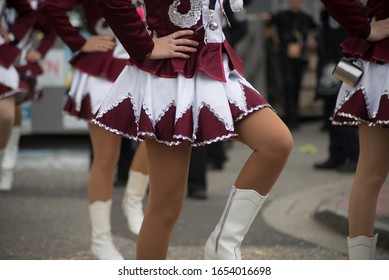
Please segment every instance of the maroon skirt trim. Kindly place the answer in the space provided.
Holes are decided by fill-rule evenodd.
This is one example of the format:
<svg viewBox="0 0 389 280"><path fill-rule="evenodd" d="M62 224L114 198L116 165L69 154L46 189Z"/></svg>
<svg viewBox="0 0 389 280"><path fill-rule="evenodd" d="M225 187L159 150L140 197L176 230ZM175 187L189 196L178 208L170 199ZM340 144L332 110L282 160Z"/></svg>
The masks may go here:
<svg viewBox="0 0 389 280"><path fill-rule="evenodd" d="M380 126L389 127L389 110L386 109L389 108L389 98L387 94L383 94L381 97L378 112L373 116L369 113L368 108L364 94L362 90L358 90L346 101L338 108L334 112L332 119L333 124L338 125L352 126L355 127L363 123L371 126L375 126L380 125Z"/></svg>
<svg viewBox="0 0 389 280"><path fill-rule="evenodd" d="M171 105L154 127L148 115L143 108L140 114L139 122L137 122L130 99L126 98L112 109L100 117L95 116L93 122L106 129L121 136L136 140L142 140L148 137L155 138L158 142L170 145L177 145L184 141L189 141L192 146L199 146L232 138L237 136L236 130L228 130L224 124L207 106L201 108L198 118L198 129L194 132L193 123L192 107L190 108L177 120L175 119L176 113L176 107ZM235 123L251 113L266 107L272 109L268 102L260 95L248 87L244 87L245 94L247 101L247 106L246 110L242 110L234 104L230 103L231 113Z"/></svg>
<svg viewBox="0 0 389 280"><path fill-rule="evenodd" d="M13 89L0 83L0 100L9 96L16 94L16 91Z"/></svg>
<svg viewBox="0 0 389 280"><path fill-rule="evenodd" d="M91 96L87 95L83 98L80 109L77 108L76 103L71 97L68 97L68 98L63 109L65 112L72 116L89 121L93 119L93 115L91 107L90 97Z"/></svg>

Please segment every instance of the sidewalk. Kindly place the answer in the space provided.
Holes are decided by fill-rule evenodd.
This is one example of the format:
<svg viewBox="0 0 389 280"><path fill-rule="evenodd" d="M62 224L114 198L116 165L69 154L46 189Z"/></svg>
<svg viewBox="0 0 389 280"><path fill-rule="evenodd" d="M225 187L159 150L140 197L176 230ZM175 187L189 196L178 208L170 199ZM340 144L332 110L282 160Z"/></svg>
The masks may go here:
<svg viewBox="0 0 389 280"><path fill-rule="evenodd" d="M348 217L347 213L348 203L348 193L344 193L340 192L340 193L336 195L330 200L326 201L319 205L315 213L315 218L320 221L345 234L349 233L348 232ZM389 182L386 183L381 190L377 206L377 219L375 225L375 232L378 233L378 237L377 246L381 247L385 249L389 249Z"/></svg>
<svg viewBox="0 0 389 280"><path fill-rule="evenodd" d="M346 238L348 234L347 207L348 198L354 177L354 173L344 173L328 170L315 170L313 167L315 163L325 160L328 156L328 134L320 131L320 122L316 121L304 122L300 129L292 132L294 140L294 148L289 158L286 166L270 195L270 200L263 211L262 214L267 224L278 231L315 244L341 252L347 256L347 245ZM389 239L389 179L381 191L377 208L377 214L376 231L379 235L378 248L377 252L379 259L388 259ZM307 152L304 148L309 147L313 148Z"/></svg>

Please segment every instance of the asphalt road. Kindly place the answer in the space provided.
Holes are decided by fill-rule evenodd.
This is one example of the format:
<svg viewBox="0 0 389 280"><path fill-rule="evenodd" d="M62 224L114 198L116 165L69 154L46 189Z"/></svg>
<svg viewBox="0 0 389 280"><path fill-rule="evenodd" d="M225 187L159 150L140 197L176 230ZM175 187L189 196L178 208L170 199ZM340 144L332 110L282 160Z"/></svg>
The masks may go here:
<svg viewBox="0 0 389 280"><path fill-rule="evenodd" d="M23 137L19 156L14 188L9 193L0 193L0 259L38 259L94 259L89 252L90 238L86 184L89 164L89 150L88 139L84 137L51 137ZM352 176L333 172L317 172L312 169L312 163L325 159L327 155L327 134L320 131L318 122L307 122L297 131L293 132L294 142L294 149L284 171L246 237L242 249L243 259L290 260L334 260L347 258L345 236L327 225L315 219L315 212L318 206L340 192L348 192ZM249 152L246 147L234 142L228 152L229 159L223 171L208 171L208 199L203 201L189 199L185 201L183 212L176 226L171 242L168 259L203 259L203 244L218 220L227 198L232 183ZM126 259L135 259L135 251L136 237L129 232L120 205L124 187L115 187L114 191L112 215L112 229L114 236L114 241ZM389 252L378 248L377 257L381 259L389 259Z"/></svg>

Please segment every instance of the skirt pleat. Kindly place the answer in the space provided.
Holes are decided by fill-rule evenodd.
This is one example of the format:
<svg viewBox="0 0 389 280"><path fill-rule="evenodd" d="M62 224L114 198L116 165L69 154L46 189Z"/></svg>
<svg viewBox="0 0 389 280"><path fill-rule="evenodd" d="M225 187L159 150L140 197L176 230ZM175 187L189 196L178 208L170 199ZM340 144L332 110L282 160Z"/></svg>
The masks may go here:
<svg viewBox="0 0 389 280"><path fill-rule="evenodd" d="M226 82L213 79L201 71L197 71L193 78L187 78L179 73L177 78L163 78L141 70L134 66L126 66L110 90L93 120L94 123L122 136L137 140L142 140L146 137L151 137L162 143L169 145L177 145L184 141L190 142L192 146L198 146L220 141L238 136L235 127L235 123L249 114L264 107L271 107L263 96L253 88L250 83L235 70L229 69L227 55L223 60Z"/></svg>

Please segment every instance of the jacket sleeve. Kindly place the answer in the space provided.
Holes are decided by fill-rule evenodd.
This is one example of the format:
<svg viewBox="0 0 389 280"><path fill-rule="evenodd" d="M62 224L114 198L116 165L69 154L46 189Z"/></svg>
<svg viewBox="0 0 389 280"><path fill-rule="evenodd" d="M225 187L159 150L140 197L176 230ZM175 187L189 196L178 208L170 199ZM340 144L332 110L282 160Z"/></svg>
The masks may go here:
<svg viewBox="0 0 389 280"><path fill-rule="evenodd" d="M81 0L46 0L41 4L40 9L41 13L42 13L53 27L58 35L73 52L79 51L83 46L85 44L86 40L82 35L79 30L73 27L68 17L67 12L73 9Z"/></svg>
<svg viewBox="0 0 389 280"><path fill-rule="evenodd" d="M34 12L37 14L36 18L36 22L34 26L34 28L41 30L43 34L44 35L37 48L37 52L38 50L42 56L45 56L48 51L53 45L57 37L53 27L48 23L46 19L40 11L40 6L38 6L38 10Z"/></svg>
<svg viewBox="0 0 389 280"><path fill-rule="evenodd" d="M27 0L22 0L18 1L14 0L12 1L8 1L7 4L12 7L17 11L18 15L17 21L16 21L14 25L11 26L9 31L13 34L18 41L22 40L26 33L31 29L35 22L35 16L34 11Z"/></svg>
<svg viewBox="0 0 389 280"><path fill-rule="evenodd" d="M358 4L356 0L321 0L329 13L342 27L345 31L350 37L354 37L367 38L370 33L370 23L368 18L361 9Z"/></svg>
<svg viewBox="0 0 389 280"><path fill-rule="evenodd" d="M132 59L137 60L147 57L152 51L154 47L153 41L145 27L144 23L140 17L135 7L130 0L95 0L97 5L100 9L104 17L117 37Z"/></svg>

